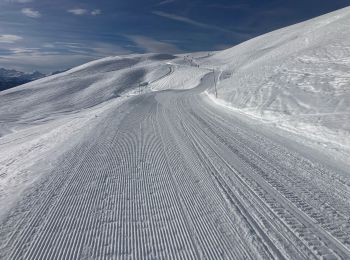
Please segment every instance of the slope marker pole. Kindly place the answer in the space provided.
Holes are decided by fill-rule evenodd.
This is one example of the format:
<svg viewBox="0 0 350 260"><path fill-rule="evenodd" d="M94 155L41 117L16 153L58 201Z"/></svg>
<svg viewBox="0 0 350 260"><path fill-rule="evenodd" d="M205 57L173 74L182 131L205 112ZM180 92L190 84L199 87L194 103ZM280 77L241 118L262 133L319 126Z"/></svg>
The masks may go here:
<svg viewBox="0 0 350 260"><path fill-rule="evenodd" d="M215 96L217 99L217 93L218 95L217 90L217 85L215 75L215 69L212 69L214 78L214 82L215 92Z"/></svg>

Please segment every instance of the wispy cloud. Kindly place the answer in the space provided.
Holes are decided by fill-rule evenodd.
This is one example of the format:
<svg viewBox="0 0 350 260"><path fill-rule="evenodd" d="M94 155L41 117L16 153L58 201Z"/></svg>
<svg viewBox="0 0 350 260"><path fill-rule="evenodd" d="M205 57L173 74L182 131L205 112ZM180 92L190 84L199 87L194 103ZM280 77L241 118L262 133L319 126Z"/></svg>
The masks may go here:
<svg viewBox="0 0 350 260"><path fill-rule="evenodd" d="M34 1L32 0L7 0L7 2L20 3L29 3Z"/></svg>
<svg viewBox="0 0 350 260"><path fill-rule="evenodd" d="M115 44L110 44L99 42L90 42L87 44L83 42L79 43L75 42L54 42L52 43L46 43L38 47L8 46L4 48L0 48L0 58L1 64L9 68L15 68L24 71L32 71L34 68L43 72L51 72L60 69L64 69L80 65L89 61L108 56L127 54L131 52Z"/></svg>
<svg viewBox="0 0 350 260"><path fill-rule="evenodd" d="M91 15L96 16L96 15L100 15L102 13L100 9L95 9L91 11Z"/></svg>
<svg viewBox="0 0 350 260"><path fill-rule="evenodd" d="M33 18L37 18L41 17L41 13L38 11L31 8L24 8L21 10L22 14L23 14L29 17Z"/></svg>
<svg viewBox="0 0 350 260"><path fill-rule="evenodd" d="M189 18L181 16L175 15L176 14L171 14L160 11L153 11L152 13L159 16L169 19L178 21L192 25L200 27L208 28L209 26L210 28L213 26L204 23L198 22Z"/></svg>
<svg viewBox="0 0 350 260"><path fill-rule="evenodd" d="M45 73L49 73L61 69L65 69L71 67L73 67L92 60L91 57L87 57L86 55L79 55L47 53L45 55L41 52L33 52L29 53L21 53L14 55L0 56L1 63L8 68L13 68L18 70L30 72L34 68Z"/></svg>
<svg viewBox="0 0 350 260"><path fill-rule="evenodd" d="M127 35L126 37L130 39L132 41L140 48L148 52L155 53L178 53L182 51L176 46L176 45L159 41L149 37L138 35Z"/></svg>
<svg viewBox="0 0 350 260"><path fill-rule="evenodd" d="M165 0L160 2L156 5L164 5L169 4L175 2L175 0Z"/></svg>
<svg viewBox="0 0 350 260"><path fill-rule="evenodd" d="M84 15L89 15L96 16L102 14L102 11L100 9L96 9L89 11L91 10L79 8L74 8L76 9L71 9L67 10L68 12L72 14L81 16Z"/></svg>
<svg viewBox="0 0 350 260"><path fill-rule="evenodd" d="M2 34L4 35L0 35L0 43L14 43L19 41L23 39L21 36L9 34Z"/></svg>
<svg viewBox="0 0 350 260"><path fill-rule="evenodd" d="M153 11L152 13L159 16L169 19L173 20L192 25L197 27L223 32L232 35L235 37L240 38L246 38L249 36L245 34L244 33L232 31L218 26L200 22L194 20L190 18L173 14L166 13L161 11Z"/></svg>
<svg viewBox="0 0 350 260"><path fill-rule="evenodd" d="M39 48L29 48L18 47L14 48L10 48L8 49L11 53L16 55L19 54L32 54L38 52Z"/></svg>
<svg viewBox="0 0 350 260"><path fill-rule="evenodd" d="M51 43L45 43L41 45L43 46L41 47L48 48L55 48L55 45Z"/></svg>
<svg viewBox="0 0 350 260"><path fill-rule="evenodd" d="M249 4L232 4L228 5L216 3L208 5L208 7L212 8L223 9L236 10L240 10L244 9L242 10L249 8Z"/></svg>
<svg viewBox="0 0 350 260"><path fill-rule="evenodd" d="M87 9L75 8L77 9L72 9L66 10L70 13L76 15L84 15L88 13L88 10Z"/></svg>

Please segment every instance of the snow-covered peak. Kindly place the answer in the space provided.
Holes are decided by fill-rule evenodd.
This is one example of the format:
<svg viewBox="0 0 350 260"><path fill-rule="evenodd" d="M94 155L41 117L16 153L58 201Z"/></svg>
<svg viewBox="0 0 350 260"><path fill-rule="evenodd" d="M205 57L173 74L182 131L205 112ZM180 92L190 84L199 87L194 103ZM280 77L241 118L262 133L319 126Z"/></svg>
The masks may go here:
<svg viewBox="0 0 350 260"><path fill-rule="evenodd" d="M27 73L11 69L0 68L0 91L8 89L37 79L45 77L45 75L37 71L36 71L32 73Z"/></svg>
<svg viewBox="0 0 350 260"><path fill-rule="evenodd" d="M0 68L0 77L6 77L8 78L13 77L11 78L17 77L21 77L31 79L36 79L41 78L45 76L46 75L39 72L40 71L35 71L31 73L26 73L21 71L13 70L15 69L10 69Z"/></svg>

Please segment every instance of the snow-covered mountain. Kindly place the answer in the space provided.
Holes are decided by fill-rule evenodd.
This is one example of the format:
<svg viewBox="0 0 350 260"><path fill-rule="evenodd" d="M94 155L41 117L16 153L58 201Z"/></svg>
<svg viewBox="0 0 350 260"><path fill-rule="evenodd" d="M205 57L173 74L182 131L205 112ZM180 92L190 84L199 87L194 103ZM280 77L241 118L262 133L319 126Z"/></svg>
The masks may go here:
<svg viewBox="0 0 350 260"><path fill-rule="evenodd" d="M45 77L45 75L37 71L36 71L32 73L26 73L19 71L11 69L0 68L0 91L1 91L17 86Z"/></svg>
<svg viewBox="0 0 350 260"><path fill-rule="evenodd" d="M0 92L0 259L348 259L350 255L350 57L350 7L314 19L266 34L224 51L193 53L178 55L158 54L128 55L105 58L7 90Z"/></svg>

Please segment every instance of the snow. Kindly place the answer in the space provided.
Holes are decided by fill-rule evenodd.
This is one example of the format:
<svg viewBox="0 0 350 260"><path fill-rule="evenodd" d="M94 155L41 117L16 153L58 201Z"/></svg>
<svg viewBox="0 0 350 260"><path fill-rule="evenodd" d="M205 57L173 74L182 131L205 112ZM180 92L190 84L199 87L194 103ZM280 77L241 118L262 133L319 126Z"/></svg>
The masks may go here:
<svg viewBox="0 0 350 260"><path fill-rule="evenodd" d="M302 23L278 30L256 38L232 48L215 54L205 64L216 68L218 72L227 73L227 77L223 76L219 79L218 92L221 103L238 109L243 112L265 121L273 122L280 127L292 129L307 137L339 145L342 149L349 150L350 144L349 134L350 128L350 36L349 32L350 16L350 8L346 8Z"/></svg>
<svg viewBox="0 0 350 260"><path fill-rule="evenodd" d="M350 21L350 7L261 36L224 51L172 55L160 54L128 55L104 58L0 93L0 259L311 259L345 259L350 257L350 171L350 117L350 36L348 32ZM215 98L215 83L219 93Z"/></svg>

